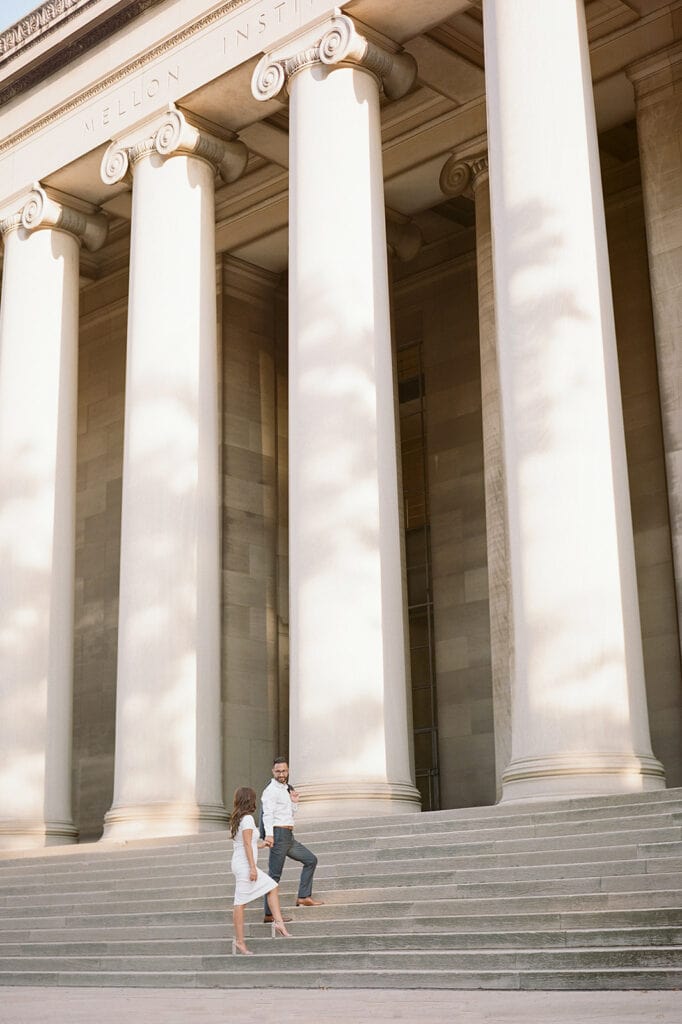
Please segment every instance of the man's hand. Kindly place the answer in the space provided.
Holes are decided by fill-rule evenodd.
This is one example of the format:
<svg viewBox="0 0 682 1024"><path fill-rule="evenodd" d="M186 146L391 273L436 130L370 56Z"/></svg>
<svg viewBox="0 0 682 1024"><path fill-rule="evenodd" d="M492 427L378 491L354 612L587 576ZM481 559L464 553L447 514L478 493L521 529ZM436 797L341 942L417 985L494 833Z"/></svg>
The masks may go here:
<svg viewBox="0 0 682 1024"><path fill-rule="evenodd" d="M264 845L267 847L272 848L274 845L274 836L266 836L264 841Z"/></svg>
<svg viewBox="0 0 682 1024"><path fill-rule="evenodd" d="M297 804L300 800L300 796L294 788L289 791L289 795L293 803Z"/></svg>

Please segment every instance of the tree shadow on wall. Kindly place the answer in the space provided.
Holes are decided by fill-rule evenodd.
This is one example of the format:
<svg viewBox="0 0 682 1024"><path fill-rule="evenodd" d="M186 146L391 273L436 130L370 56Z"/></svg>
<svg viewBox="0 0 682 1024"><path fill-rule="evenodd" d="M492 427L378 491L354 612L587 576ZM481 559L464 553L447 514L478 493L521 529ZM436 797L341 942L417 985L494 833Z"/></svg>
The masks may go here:
<svg viewBox="0 0 682 1024"><path fill-rule="evenodd" d="M636 661L623 619L621 596L627 602L628 574L622 570L620 549L632 542L628 511L618 504L619 491L612 460L613 444L617 455L622 423L614 337L610 333L611 302L593 252L585 252L580 266L561 259L567 240L556 210L535 202L505 211L507 236L511 239L508 262L515 270L506 281L496 281L502 406L506 437L505 466L508 483L513 592L512 613L517 623L515 651L517 679L532 679L526 702L515 700L516 736L520 725L531 734L529 754L538 755L563 750L623 751L641 710ZM591 313L580 298L601 283L600 307ZM514 317L532 328L527 336L513 333Z"/></svg>

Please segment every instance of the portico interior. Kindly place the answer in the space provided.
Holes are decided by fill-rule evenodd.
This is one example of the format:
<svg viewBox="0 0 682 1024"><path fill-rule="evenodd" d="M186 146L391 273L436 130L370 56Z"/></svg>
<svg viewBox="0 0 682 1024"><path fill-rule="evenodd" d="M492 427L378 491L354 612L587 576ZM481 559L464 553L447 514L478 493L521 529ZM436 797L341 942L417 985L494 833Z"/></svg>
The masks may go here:
<svg viewBox="0 0 682 1024"><path fill-rule="evenodd" d="M481 248L473 164L488 154L482 2L447 0L402 4L387 0L355 0L342 7L357 23L403 48L418 62L417 82L398 100L381 95L381 140L389 271L404 590L415 781L424 810L492 804L502 795L502 775L511 757L512 643L502 576L491 577L490 557L504 548L504 509L495 504L486 414L486 376L481 347ZM261 53L174 101L190 122L223 141L237 136L248 149L248 164L237 181L217 182L215 196L215 276L217 301L220 434L220 726L223 794L228 805L236 785L262 786L274 754L289 750L289 389L288 326L290 117L286 90L264 102L254 99L250 83ZM635 90L628 68L671 45L682 16L681 5L643 0L591 0L586 7L615 318L651 745L671 787L682 785L682 700L679 628L664 444ZM99 173L109 140L39 178L47 194L107 215L108 241L94 253L81 248L73 694L72 812L81 840L98 838L113 799L122 504L133 175L107 185ZM521 226L530 264L550 265L561 242L543 211ZM6 125L52 81L21 87L21 73L8 61L0 85L18 90L6 103ZM155 39L154 17L171 5L161 0L122 27L132 54ZM443 168L451 158L462 171L459 184L446 181ZM354 201L351 182L347 190L326 197L336 207ZM46 35L40 59L48 69L52 43ZM70 66L51 72L61 89ZM88 13L76 24L86 32ZM547 576L560 570L549 561Z"/></svg>

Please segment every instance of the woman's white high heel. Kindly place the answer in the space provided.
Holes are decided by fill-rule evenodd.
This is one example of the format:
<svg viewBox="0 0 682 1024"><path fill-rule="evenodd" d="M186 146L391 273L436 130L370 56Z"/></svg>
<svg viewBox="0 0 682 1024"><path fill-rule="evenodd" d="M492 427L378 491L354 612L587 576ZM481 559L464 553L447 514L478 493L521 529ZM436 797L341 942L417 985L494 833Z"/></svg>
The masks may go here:
<svg viewBox="0 0 682 1024"><path fill-rule="evenodd" d="M239 943L236 939L232 939L232 955L245 955L247 956L254 955L252 951L248 949L245 944Z"/></svg>
<svg viewBox="0 0 682 1024"><path fill-rule="evenodd" d="M278 934L284 937L291 937L290 933L286 929L285 925L283 921L273 921L271 928L271 937L275 938L277 934Z"/></svg>

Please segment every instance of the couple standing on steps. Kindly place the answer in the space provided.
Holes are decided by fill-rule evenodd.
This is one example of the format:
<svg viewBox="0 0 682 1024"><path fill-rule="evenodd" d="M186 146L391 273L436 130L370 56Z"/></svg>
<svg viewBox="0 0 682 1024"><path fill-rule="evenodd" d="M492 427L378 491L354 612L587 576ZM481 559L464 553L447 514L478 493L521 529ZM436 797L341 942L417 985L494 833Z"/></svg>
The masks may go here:
<svg viewBox="0 0 682 1024"><path fill-rule="evenodd" d="M262 794L262 832L264 839L259 841L254 815L256 806L256 792L249 788L240 788L235 793L233 810L230 821L234 850L231 867L236 880L233 915L234 929L233 952L251 956L245 942L244 929L244 905L261 896L265 897L265 923L273 923L273 934L290 937L285 925L292 918L283 918L279 898L278 883L287 857L303 864L296 906L317 906L323 903L312 898L312 883L317 860L316 856L296 840L293 833L295 812L300 796L288 783L289 769L286 759L279 757L274 760L272 771L273 778ZM268 875L257 868L257 850L264 847L270 848Z"/></svg>

